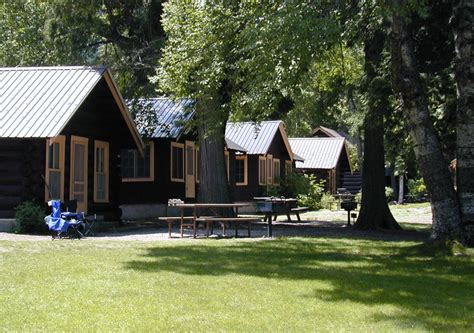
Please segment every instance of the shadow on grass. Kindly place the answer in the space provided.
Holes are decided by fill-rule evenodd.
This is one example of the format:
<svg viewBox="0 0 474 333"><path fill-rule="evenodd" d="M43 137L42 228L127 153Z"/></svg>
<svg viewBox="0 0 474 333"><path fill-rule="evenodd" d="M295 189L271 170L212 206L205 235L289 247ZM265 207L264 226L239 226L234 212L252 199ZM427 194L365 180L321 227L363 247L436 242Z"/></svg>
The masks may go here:
<svg viewBox="0 0 474 333"><path fill-rule="evenodd" d="M474 300L474 264L471 257L433 256L424 250L424 246L404 243L378 241L345 237L331 237L322 239L281 239L273 241L222 243L218 241L188 244L166 245L148 249L143 260L126 262L126 268L150 273L171 272L188 275L219 276L234 274L274 279L295 280L315 280L328 282L331 286L330 290L307 290L307 294L302 296L331 301L350 301L367 305L390 304L403 310L396 317L382 314L377 315L374 320L394 320L403 325L421 324L431 330L445 329L466 331L473 328L469 318L473 316Z"/></svg>

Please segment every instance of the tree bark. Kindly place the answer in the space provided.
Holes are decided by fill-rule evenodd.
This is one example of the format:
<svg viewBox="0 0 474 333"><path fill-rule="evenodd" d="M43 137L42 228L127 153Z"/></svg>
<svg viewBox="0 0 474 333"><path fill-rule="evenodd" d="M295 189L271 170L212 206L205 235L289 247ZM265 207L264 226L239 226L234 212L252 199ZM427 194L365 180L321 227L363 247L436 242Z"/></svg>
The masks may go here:
<svg viewBox="0 0 474 333"><path fill-rule="evenodd" d="M426 96L422 86L414 54L414 50L409 29L400 9L406 5L405 0L392 0L391 47L392 75L394 86L400 95L403 106L403 111L410 129L410 134L414 142L414 148L416 157L426 184L427 190L430 197L433 216L433 226L431 236L432 240L462 240L462 227L458 204L448 167L441 150L440 144L430 117Z"/></svg>
<svg viewBox="0 0 474 333"><path fill-rule="evenodd" d="M474 2L466 0L454 0L453 16L451 22L453 29L456 55L455 66L455 75L457 86L457 139L456 157L457 159L456 174L457 191L461 214L461 218L465 227L474 224L474 44ZM474 238L474 235L468 235L469 238Z"/></svg>
<svg viewBox="0 0 474 333"><path fill-rule="evenodd" d="M385 37L383 32L377 30L373 35L365 41L365 69L368 86L369 109L364 119L364 154L362 170L362 199L360 212L354 227L361 229L401 229L393 217L387 203L385 195L385 174L384 151L384 114L388 107L388 102L389 90L387 82L377 74L382 62L382 53L384 46Z"/></svg>
<svg viewBox="0 0 474 333"><path fill-rule="evenodd" d="M230 202L227 176L224 153L225 131L228 115L220 107L220 103L218 98L209 98L208 100L202 101L197 105L198 117L199 146L200 150L200 180L198 196L198 201L204 203L226 203Z"/></svg>
<svg viewBox="0 0 474 333"><path fill-rule="evenodd" d="M404 173L401 173L399 176L398 196L398 200L397 202L398 204L402 204L404 201Z"/></svg>

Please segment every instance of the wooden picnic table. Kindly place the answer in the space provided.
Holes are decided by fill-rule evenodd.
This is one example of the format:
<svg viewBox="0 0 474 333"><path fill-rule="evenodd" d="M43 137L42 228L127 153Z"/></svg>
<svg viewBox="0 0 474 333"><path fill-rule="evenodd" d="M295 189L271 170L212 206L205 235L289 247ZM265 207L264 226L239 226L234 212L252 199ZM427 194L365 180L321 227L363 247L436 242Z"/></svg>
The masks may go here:
<svg viewBox="0 0 474 333"><path fill-rule="evenodd" d="M181 211L181 237L183 237L183 228L188 227L193 229L193 237L196 238L196 222L204 222L206 225L206 233L209 237L209 228L212 227L214 222L219 222L223 223L223 231L225 236L225 224L228 222L234 222L236 226L236 237L238 234L238 222L248 223L248 233L250 237L250 222L254 221L258 221L258 218L240 217L238 215L239 208L251 205L247 203L177 203L169 206L179 208ZM221 217L220 211L231 208L234 212L234 217ZM213 214L211 216L201 217L201 212L204 210L209 211ZM192 216L185 216L185 209L192 209Z"/></svg>

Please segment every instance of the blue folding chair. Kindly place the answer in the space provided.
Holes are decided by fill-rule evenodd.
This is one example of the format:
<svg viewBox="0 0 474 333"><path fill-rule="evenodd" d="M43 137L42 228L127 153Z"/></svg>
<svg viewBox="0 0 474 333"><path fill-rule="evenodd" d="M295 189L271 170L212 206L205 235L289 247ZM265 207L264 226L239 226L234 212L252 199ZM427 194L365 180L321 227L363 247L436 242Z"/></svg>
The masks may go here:
<svg viewBox="0 0 474 333"><path fill-rule="evenodd" d="M52 207L52 211L51 215L45 217L45 222L52 233L52 239L58 238L71 237L80 238L84 237L83 231L85 230L84 217L84 213L61 212L61 200L49 200L48 205Z"/></svg>

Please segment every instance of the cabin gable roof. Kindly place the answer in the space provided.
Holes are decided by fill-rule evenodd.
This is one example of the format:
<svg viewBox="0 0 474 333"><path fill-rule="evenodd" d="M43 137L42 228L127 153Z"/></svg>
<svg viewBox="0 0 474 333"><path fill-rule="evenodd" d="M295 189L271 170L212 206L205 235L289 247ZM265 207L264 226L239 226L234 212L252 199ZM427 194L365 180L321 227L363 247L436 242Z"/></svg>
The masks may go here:
<svg viewBox="0 0 474 333"><path fill-rule="evenodd" d="M67 67L26 67L0 68L0 79L2 83L0 92L2 108L0 115L0 138L45 138L58 136L65 127L88 96L101 79L105 80L111 92L124 120L137 147L141 150L143 145L133 120L127 110L122 97L109 71L104 67L83 67L79 66Z"/></svg>
<svg viewBox="0 0 474 333"><path fill-rule="evenodd" d="M347 154L345 139L342 137L337 138L331 137L333 138L290 138L289 141L295 153L304 158L304 162L298 161L296 163L296 168L307 169L321 169L330 170L335 168L339 161L340 157L344 150Z"/></svg>

